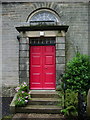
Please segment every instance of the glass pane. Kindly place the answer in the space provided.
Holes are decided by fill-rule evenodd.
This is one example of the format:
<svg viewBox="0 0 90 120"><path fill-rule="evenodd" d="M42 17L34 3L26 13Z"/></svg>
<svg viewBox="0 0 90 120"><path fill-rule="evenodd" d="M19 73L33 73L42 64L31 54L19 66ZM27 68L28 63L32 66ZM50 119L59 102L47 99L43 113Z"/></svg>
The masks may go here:
<svg viewBox="0 0 90 120"><path fill-rule="evenodd" d="M35 38L37 39L31 38L30 40L30 44L33 45L46 45L55 44L55 39L53 38Z"/></svg>
<svg viewBox="0 0 90 120"><path fill-rule="evenodd" d="M43 23L42 24L48 23L46 24L53 24L57 23L57 19L55 15L53 13L46 11L43 11L39 12L33 15L30 20L30 23L35 25L36 24L38 23L39 24Z"/></svg>

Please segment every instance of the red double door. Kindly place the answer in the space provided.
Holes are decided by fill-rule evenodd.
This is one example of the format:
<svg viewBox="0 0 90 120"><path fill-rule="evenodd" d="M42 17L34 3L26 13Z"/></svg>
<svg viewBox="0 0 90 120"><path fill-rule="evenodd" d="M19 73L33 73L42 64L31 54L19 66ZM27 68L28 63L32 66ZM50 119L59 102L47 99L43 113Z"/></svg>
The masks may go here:
<svg viewBox="0 0 90 120"><path fill-rule="evenodd" d="M55 89L55 77L56 79L55 75L56 77L55 72L55 47L54 45L52 46L30 46L30 89Z"/></svg>

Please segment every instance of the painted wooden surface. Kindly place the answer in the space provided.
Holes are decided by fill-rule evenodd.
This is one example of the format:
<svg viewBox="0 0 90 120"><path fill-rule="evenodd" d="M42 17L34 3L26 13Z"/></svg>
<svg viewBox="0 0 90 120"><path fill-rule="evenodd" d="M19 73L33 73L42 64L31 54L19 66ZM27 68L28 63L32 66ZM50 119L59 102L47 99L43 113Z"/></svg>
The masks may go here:
<svg viewBox="0 0 90 120"><path fill-rule="evenodd" d="M55 89L55 46L31 46L30 49L30 89Z"/></svg>

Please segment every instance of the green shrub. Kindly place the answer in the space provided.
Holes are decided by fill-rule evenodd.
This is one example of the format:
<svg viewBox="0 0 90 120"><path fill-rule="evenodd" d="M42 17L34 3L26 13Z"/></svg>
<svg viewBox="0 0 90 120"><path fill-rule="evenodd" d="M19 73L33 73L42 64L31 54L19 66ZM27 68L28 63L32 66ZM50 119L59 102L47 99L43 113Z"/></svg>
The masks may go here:
<svg viewBox="0 0 90 120"><path fill-rule="evenodd" d="M78 93L69 89L68 88L65 92L65 102L64 100L65 104L65 109L62 109L61 112L66 116L77 116L78 114L77 110L78 112Z"/></svg>
<svg viewBox="0 0 90 120"><path fill-rule="evenodd" d="M85 102L86 100L86 92L87 94L89 87L90 89L90 60L88 56L87 55L83 55L79 53L77 53L75 57L70 61L67 63L65 73L62 78L62 86L61 84L62 89L65 89L65 99L64 101L65 105L65 109L61 110L62 114L63 112L65 116L77 116L78 114L78 91L82 93L80 94L83 94ZM65 84L65 88L64 86Z"/></svg>
<svg viewBox="0 0 90 120"><path fill-rule="evenodd" d="M78 113L75 107L73 106L68 106L68 107L60 111L63 113L64 113L65 116L70 116L71 117L78 116Z"/></svg>
<svg viewBox="0 0 90 120"><path fill-rule="evenodd" d="M76 110L78 106L78 93L69 89L68 88L65 92L65 105L66 107L71 106L75 106Z"/></svg>
<svg viewBox="0 0 90 120"><path fill-rule="evenodd" d="M88 56L87 55L83 55L79 53L78 54L77 52L76 57L74 57L71 61L67 63L65 73L63 76L63 79L66 85L66 89L78 90L82 89L80 90L85 91L87 92L90 87L90 60Z"/></svg>

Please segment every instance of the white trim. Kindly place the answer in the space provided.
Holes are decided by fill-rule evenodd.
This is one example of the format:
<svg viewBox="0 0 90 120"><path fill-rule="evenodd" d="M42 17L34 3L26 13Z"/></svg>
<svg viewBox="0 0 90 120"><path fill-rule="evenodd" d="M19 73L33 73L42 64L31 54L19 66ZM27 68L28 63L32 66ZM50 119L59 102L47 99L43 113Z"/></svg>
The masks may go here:
<svg viewBox="0 0 90 120"><path fill-rule="evenodd" d="M65 32L63 31L64 32L60 31L62 32L58 31L43 31L44 33L44 37L58 37L56 36L60 37L58 36L63 37L65 36ZM42 31L26 31L25 36L28 37L40 37L40 32ZM24 34L22 33L21 33L22 35Z"/></svg>

